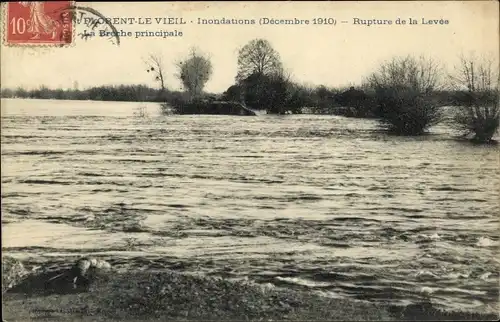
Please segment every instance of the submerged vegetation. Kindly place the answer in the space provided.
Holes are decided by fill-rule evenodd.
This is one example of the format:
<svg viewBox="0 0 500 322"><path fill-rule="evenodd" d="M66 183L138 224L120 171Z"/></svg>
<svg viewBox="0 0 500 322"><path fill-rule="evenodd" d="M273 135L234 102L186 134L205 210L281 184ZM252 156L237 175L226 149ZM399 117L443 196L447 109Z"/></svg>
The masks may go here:
<svg viewBox="0 0 500 322"><path fill-rule="evenodd" d="M498 68L494 67L492 59L485 58L479 59L472 57L461 57L460 64L456 69L455 75L451 76L452 81L458 90L455 94L455 105L458 106L454 116L455 124L456 128L461 132L464 137L471 137L473 141L481 143L489 143L494 135L498 130L500 123L499 82ZM459 90L462 88L466 88L466 90Z"/></svg>
<svg viewBox="0 0 500 322"><path fill-rule="evenodd" d="M183 115L192 114L230 115L255 116L255 112L249 109L239 102L231 101L220 101L213 98L191 100L179 99L166 103L161 104L162 112L164 114L179 114Z"/></svg>
<svg viewBox="0 0 500 322"><path fill-rule="evenodd" d="M409 56L393 58L381 63L378 69L370 73L362 85L339 88L329 88L323 85L313 86L302 84L294 80L292 73L285 67L277 50L266 39L253 39L239 50L237 64L238 68L234 84L228 87L226 91L216 95L207 93L203 90L214 72L210 56L195 48L191 49L188 55L174 63L177 70L175 76L185 91L172 91L166 87L166 69L161 55L151 55L145 61L147 70L159 88L153 88L143 85L100 86L83 90L73 89L50 89L44 86L34 90L16 89L2 89L1 97L51 99L160 102L162 114L215 114L254 115L254 110L265 110L267 114L331 114L349 117L372 118L378 119L382 128L389 132L402 135L420 135L445 119L441 107L452 106L452 124L463 136L480 143L491 143L498 130L500 114L498 80L498 66L492 59L462 58L459 66L455 68L447 83L443 77L443 66L430 58Z"/></svg>
<svg viewBox="0 0 500 322"><path fill-rule="evenodd" d="M439 106L430 99L430 94L437 88L439 81L439 75L438 66L432 60L421 57L420 60L409 56L407 57L397 57L381 65L380 69L369 77L369 83L375 92L375 97L382 126L389 131L397 134L408 135L418 135L424 133L429 127L438 123L442 120Z"/></svg>

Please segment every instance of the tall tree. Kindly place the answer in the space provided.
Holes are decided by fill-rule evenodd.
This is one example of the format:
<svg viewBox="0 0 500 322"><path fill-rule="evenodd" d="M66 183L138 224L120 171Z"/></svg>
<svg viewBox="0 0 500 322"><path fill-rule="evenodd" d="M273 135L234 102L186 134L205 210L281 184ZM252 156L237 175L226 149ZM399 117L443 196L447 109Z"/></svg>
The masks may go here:
<svg viewBox="0 0 500 322"><path fill-rule="evenodd" d="M213 70L212 63L208 57L197 49L192 48L190 54L186 59L182 60L177 63L178 73L177 75L186 91L189 93L191 98L198 98L201 94L207 82L211 77Z"/></svg>
<svg viewBox="0 0 500 322"><path fill-rule="evenodd" d="M238 57L238 71L236 79L240 81L248 77L253 74L268 75L281 72L282 66L280 55L271 45L266 39L254 39L240 49Z"/></svg>

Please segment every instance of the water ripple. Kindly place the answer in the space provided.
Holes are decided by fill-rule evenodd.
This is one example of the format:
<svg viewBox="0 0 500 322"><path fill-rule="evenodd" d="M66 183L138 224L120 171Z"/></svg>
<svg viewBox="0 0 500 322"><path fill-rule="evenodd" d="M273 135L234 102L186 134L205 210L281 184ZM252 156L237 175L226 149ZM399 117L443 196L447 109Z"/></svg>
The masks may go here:
<svg viewBox="0 0 500 322"><path fill-rule="evenodd" d="M313 290L334 296L404 303L416 301L427 292L441 307L457 309L468 307L481 310L498 302L499 281L498 190L498 147L481 147L454 140L452 131L445 126L434 127L430 135L414 138L388 136L378 130L375 121L328 116L300 115L280 117L178 116L163 117L156 114L157 106L149 103L150 119L133 118L135 103L70 102L27 100L2 100L2 214L3 250L21 256L34 265L47 262L56 265L85 252L101 255L117 266L144 269L167 268L235 278L247 277L258 282Z"/></svg>

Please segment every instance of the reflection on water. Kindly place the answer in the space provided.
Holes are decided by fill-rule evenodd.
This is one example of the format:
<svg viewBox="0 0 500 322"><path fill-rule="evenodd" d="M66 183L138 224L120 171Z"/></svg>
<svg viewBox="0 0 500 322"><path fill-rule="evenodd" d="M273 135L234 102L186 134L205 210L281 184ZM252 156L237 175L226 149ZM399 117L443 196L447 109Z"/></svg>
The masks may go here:
<svg viewBox="0 0 500 322"><path fill-rule="evenodd" d="M444 125L432 128L432 134L417 138L394 137L377 132L375 121L311 115L242 117L230 116L159 116L156 104L68 101L2 100L2 215L3 249L36 265L45 262L56 264L81 254L94 253L123 268L157 269L168 268L183 271L196 271L233 278L245 278L286 287L307 288L332 296L398 303L407 303L419 299L423 291L430 293L435 302L446 308L485 310L498 303L499 267L498 204L499 151L497 146L476 146L455 140L450 129ZM135 117L134 112L140 106L146 106L149 117Z"/></svg>

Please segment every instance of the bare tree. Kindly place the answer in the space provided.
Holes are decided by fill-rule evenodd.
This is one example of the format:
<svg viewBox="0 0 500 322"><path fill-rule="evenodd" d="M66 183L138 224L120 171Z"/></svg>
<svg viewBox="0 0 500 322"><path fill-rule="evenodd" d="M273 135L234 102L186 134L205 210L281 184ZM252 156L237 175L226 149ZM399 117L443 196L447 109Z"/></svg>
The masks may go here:
<svg viewBox="0 0 500 322"><path fill-rule="evenodd" d="M417 58L410 56L404 57L396 57L389 61L382 64L377 72L373 73L368 80L372 87L397 87L402 86L411 88L420 93L427 93L437 89L442 85L441 78L442 73L441 66L431 58L427 58L423 56Z"/></svg>
<svg viewBox="0 0 500 322"><path fill-rule="evenodd" d="M462 55L458 66L456 66L454 74L450 75L451 84L455 89L457 94L455 98L455 104L459 106L454 116L455 124L465 137L473 134L473 140L478 142L485 143L490 142L493 136L498 130L500 122L499 91L499 64L491 57L484 56L479 57L473 54L468 57Z"/></svg>
<svg viewBox="0 0 500 322"><path fill-rule="evenodd" d="M238 71L236 79L240 81L252 74L256 74L269 75L282 71L282 65L279 53L273 49L269 41L262 39L254 39L239 50L238 61Z"/></svg>
<svg viewBox="0 0 500 322"><path fill-rule="evenodd" d="M148 58L149 59L144 60L147 67L147 72L152 74L154 81L159 83L160 87L161 93L164 93L166 88L165 85L165 74L163 65L162 58L160 55L152 54L150 54Z"/></svg>
<svg viewBox="0 0 500 322"><path fill-rule="evenodd" d="M499 69L498 62L495 63L494 59L490 56L477 57L476 55L472 54L468 57L463 55L459 57L459 65L455 67L455 73L449 76L453 87L458 90L463 90L465 89L470 92L481 92L494 90L498 89L498 76L499 78L498 69Z"/></svg>
<svg viewBox="0 0 500 322"><path fill-rule="evenodd" d="M210 59L204 54L196 48L192 48L188 58L182 60L177 63L178 72L177 76L181 81L186 91L190 94L191 98L198 98L201 94L205 85L212 75L213 69Z"/></svg>
<svg viewBox="0 0 500 322"><path fill-rule="evenodd" d="M368 82L374 91L378 106L378 112L383 127L392 132L405 135L418 135L423 133L428 127L441 121L441 109L433 103L430 94L441 86L441 66L431 58L406 56L407 57L396 57L389 61L382 64L378 70L368 77Z"/></svg>

